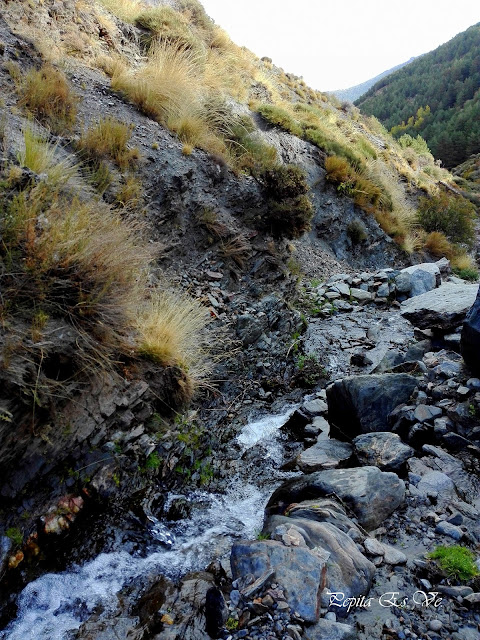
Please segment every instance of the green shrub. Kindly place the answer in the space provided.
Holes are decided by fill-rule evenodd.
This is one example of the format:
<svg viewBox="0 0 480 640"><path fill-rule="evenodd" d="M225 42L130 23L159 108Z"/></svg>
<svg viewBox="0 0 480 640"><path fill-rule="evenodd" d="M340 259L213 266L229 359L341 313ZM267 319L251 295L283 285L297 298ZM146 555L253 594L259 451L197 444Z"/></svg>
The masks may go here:
<svg viewBox="0 0 480 640"><path fill-rule="evenodd" d="M426 197L421 197L419 201L418 212L418 220L422 227L428 232L442 232L452 242L463 243L470 247L473 246L475 234L475 227L474 223L475 215L475 208L473 204L464 198L460 196L451 195L446 193L442 193L436 196Z"/></svg>
<svg viewBox="0 0 480 640"><path fill-rule="evenodd" d="M291 165L278 165L271 169L265 171L261 176L261 180L269 196L279 201L289 198L294 198L307 193L309 189L306 179L306 174L299 166Z"/></svg>
<svg viewBox="0 0 480 640"><path fill-rule="evenodd" d="M339 156L348 160L354 168L359 169L363 167L364 163L360 157L352 151L352 149L329 137L327 133L323 132L319 127L311 127L305 130L305 139L323 150L327 153L333 156Z"/></svg>
<svg viewBox="0 0 480 640"><path fill-rule="evenodd" d="M12 527L7 529L5 533L7 537L11 539L14 544L18 546L22 544L23 540L23 535L21 531L17 528L16 527Z"/></svg>
<svg viewBox="0 0 480 640"><path fill-rule="evenodd" d="M474 282L478 281L479 277L479 271L474 268L465 268L463 269L454 267L453 272L461 278L468 281Z"/></svg>
<svg viewBox="0 0 480 640"><path fill-rule="evenodd" d="M451 546L438 546L432 553L428 554L429 558L436 560L440 568L451 578L464 581L469 580L478 575L479 572L475 564L475 555L470 549L456 545Z"/></svg>
<svg viewBox="0 0 480 640"><path fill-rule="evenodd" d="M302 195L297 198L288 200L282 203L271 201L268 204L267 222L270 227L272 233L279 235L284 235L291 238L298 237L311 228L311 222L313 215L313 206L311 201L308 196Z"/></svg>
<svg viewBox="0 0 480 640"><path fill-rule="evenodd" d="M295 165L278 165L265 171L258 178L264 187L268 198L266 213L263 220L274 234L294 238L309 230L313 214L313 206L308 194L309 190L305 172Z"/></svg>

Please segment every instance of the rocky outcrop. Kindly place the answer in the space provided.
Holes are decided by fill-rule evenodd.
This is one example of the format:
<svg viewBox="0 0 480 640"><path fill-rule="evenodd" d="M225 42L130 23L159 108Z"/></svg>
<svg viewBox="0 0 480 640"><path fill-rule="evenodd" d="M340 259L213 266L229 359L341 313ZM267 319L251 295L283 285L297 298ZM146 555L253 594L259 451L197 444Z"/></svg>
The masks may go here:
<svg viewBox="0 0 480 640"><path fill-rule="evenodd" d="M405 374L374 374L348 377L337 381L327 388L327 396L329 415L329 421L332 426L332 433L337 434L341 437L349 438L361 433L368 433L374 431L386 431L388 426L388 416L397 405L407 402L419 381L413 376Z"/></svg>
<svg viewBox="0 0 480 640"><path fill-rule="evenodd" d="M354 452L359 464L376 466L383 471L393 471L398 472L404 467L407 460L415 454L413 448L403 443L398 435L388 432L378 432L360 435L353 440Z"/></svg>
<svg viewBox="0 0 480 640"><path fill-rule="evenodd" d="M315 445L304 450L297 458L297 464L302 472L309 473L326 469L336 468L342 463L348 460L352 454L352 447L349 443L327 438L320 438Z"/></svg>

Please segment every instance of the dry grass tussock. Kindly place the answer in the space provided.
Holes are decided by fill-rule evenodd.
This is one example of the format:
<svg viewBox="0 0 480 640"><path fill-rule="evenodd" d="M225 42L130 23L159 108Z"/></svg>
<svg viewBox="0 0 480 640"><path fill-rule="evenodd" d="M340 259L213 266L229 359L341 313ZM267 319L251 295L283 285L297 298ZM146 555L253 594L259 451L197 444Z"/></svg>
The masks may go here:
<svg viewBox="0 0 480 640"><path fill-rule="evenodd" d="M139 158L139 151L135 148L129 148L128 146L132 133L132 127L122 122L111 117L106 117L91 125L82 135L78 143L78 148L81 150L88 160L95 162L102 159L109 159L122 169L128 167L131 163Z"/></svg>
<svg viewBox="0 0 480 640"><path fill-rule="evenodd" d="M194 383L204 379L209 371L208 334L207 327L209 320L208 310L199 303L187 296L162 288L162 291L157 291L152 294L150 300L139 308L136 316L135 327L138 334L139 352L144 356L166 367L179 366L186 372Z"/></svg>
<svg viewBox="0 0 480 640"><path fill-rule="evenodd" d="M137 18L140 14L145 5L137 0L99 0L100 4L104 6L107 10L122 20L129 23L134 23Z"/></svg>
<svg viewBox="0 0 480 640"><path fill-rule="evenodd" d="M38 70L33 69L24 76L20 77L17 82L17 90L20 95L20 105L24 107L43 124L47 125L54 133L62 133L72 128L76 118L78 99L72 91L63 73L52 66L47 64Z"/></svg>

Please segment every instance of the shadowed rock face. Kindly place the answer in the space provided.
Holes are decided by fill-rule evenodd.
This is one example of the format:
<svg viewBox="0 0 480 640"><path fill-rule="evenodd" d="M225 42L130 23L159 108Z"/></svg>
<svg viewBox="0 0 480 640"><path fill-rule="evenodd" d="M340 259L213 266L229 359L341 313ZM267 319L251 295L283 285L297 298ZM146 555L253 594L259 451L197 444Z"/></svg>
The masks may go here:
<svg viewBox="0 0 480 640"><path fill-rule="evenodd" d="M480 375L480 290L479 288L476 299L472 307L468 313L462 328L461 341L461 353L467 365L476 375Z"/></svg>
<svg viewBox="0 0 480 640"><path fill-rule="evenodd" d="M388 416L397 405L408 401L417 384L417 379L411 375L403 374L376 374L352 377L348 377L337 381L327 389L327 396L329 412L329 420L332 426L332 434L345 438L350 438L359 434L375 431L386 431L388 427L387 420Z"/></svg>

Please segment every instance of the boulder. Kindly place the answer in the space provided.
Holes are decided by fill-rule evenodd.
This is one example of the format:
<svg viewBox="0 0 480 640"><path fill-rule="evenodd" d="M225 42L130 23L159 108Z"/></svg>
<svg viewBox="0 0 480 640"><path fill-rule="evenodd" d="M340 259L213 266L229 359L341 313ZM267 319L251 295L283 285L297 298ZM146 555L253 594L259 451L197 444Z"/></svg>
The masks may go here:
<svg viewBox="0 0 480 640"><path fill-rule="evenodd" d="M403 502L405 495L405 486L395 473L381 472L377 467L368 466L352 469L339 469L322 471L289 480L278 488L271 497L266 508L266 515L284 514L290 504L306 500L333 495L337 497L351 509L362 526L367 529L373 529L377 527Z"/></svg>
<svg viewBox="0 0 480 640"><path fill-rule="evenodd" d="M465 318L477 295L478 285L447 283L436 289L405 301L401 304L401 314L415 326L421 329L431 329L443 332L449 332L461 324Z"/></svg>
<svg viewBox="0 0 480 640"><path fill-rule="evenodd" d="M428 496L437 497L439 502L448 502L456 495L454 483L449 476L439 471L432 471L425 474L418 483L417 488L421 495Z"/></svg>
<svg viewBox="0 0 480 640"><path fill-rule="evenodd" d="M330 523L322 523L308 520L277 515L272 517L267 521L265 529L273 537L280 535L285 528L295 529L305 542L310 550L319 549L328 554L328 560L326 566L326 587L329 591L343 594L343 599L360 596L367 593L370 588L375 571L375 566L361 553L352 539L334 525ZM347 609L339 609L336 613L340 615L347 615Z"/></svg>
<svg viewBox="0 0 480 640"><path fill-rule="evenodd" d="M480 290L479 288L476 299L463 324L460 343L462 355L467 365L476 375L480 375Z"/></svg>
<svg viewBox="0 0 480 640"><path fill-rule="evenodd" d="M337 436L348 438L364 433L383 431L388 429L388 416L397 405L407 402L417 385L417 379L413 376L406 374L374 374L349 377L334 382L327 390L327 398L329 413L329 421L332 427L332 433Z"/></svg>
<svg viewBox="0 0 480 640"><path fill-rule="evenodd" d="M306 622L315 622L319 619L320 605L320 595L325 585L326 575L326 556L319 553L315 553L304 546L286 546L281 542L275 540L247 541L243 540L234 543L231 554L231 567L234 580L249 575L256 579L273 570L275 574L275 580L284 588L287 601L292 610L297 612Z"/></svg>
<svg viewBox="0 0 480 640"><path fill-rule="evenodd" d="M325 469L329 469L338 467L340 463L346 461L351 457L353 449L351 444L328 438L320 438L316 444L299 454L297 461L298 466L303 472L308 473Z"/></svg>
<svg viewBox="0 0 480 640"><path fill-rule="evenodd" d="M411 266L401 271L401 273L410 275L410 288L408 292L411 297L415 297L430 291L441 284L441 273L438 265L434 263L424 263Z"/></svg>
<svg viewBox="0 0 480 640"><path fill-rule="evenodd" d="M376 433L364 434L355 438L353 442L354 448L354 452L360 464L365 465L375 466L384 471L397 471L401 469L409 458L415 455L414 450L409 446L403 443L398 435L390 432L378 432Z"/></svg>

